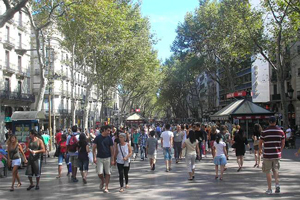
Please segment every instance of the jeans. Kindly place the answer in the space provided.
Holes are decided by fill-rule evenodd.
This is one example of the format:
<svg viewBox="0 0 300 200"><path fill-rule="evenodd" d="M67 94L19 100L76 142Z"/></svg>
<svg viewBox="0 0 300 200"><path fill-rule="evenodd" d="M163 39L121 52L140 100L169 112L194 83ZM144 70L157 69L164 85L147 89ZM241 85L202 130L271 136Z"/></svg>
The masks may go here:
<svg viewBox="0 0 300 200"><path fill-rule="evenodd" d="M140 146L140 149L141 159L144 159L145 155L145 147L144 146Z"/></svg>
<svg viewBox="0 0 300 200"><path fill-rule="evenodd" d="M138 144L134 143L134 153L136 153L137 155L138 151Z"/></svg>
<svg viewBox="0 0 300 200"><path fill-rule="evenodd" d="M182 142L174 142L174 147L175 155L175 159L178 160L181 152L182 150L182 146L181 148Z"/></svg>
<svg viewBox="0 0 300 200"><path fill-rule="evenodd" d="M203 146L204 148L203 144L204 145L202 141L200 142L199 143L199 148L200 152L199 159L202 159L202 156L204 152L203 151Z"/></svg>
<svg viewBox="0 0 300 200"><path fill-rule="evenodd" d="M130 163L128 167L125 167L124 164L121 164L117 163L118 171L119 173L119 177L120 187L123 187L124 185L124 175L125 177L125 184L127 185L129 180L128 175L130 167Z"/></svg>

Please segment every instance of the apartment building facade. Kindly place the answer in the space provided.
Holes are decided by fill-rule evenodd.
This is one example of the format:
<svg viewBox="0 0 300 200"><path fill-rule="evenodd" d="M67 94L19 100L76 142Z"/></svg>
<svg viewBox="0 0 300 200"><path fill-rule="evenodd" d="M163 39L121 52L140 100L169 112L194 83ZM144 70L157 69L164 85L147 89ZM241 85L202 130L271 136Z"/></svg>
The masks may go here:
<svg viewBox="0 0 300 200"><path fill-rule="evenodd" d="M0 30L0 133L0 141L4 141L4 133L7 129L11 129L11 116L14 111L23 111L30 110L31 105L35 102L35 97L32 92L31 81L32 83L32 75L30 59L30 52L19 51L22 49L31 49L31 41L30 34L31 36L29 21L28 17L21 11L16 13L13 19L9 20ZM5 6L1 1L0 6L0 15L5 11Z"/></svg>

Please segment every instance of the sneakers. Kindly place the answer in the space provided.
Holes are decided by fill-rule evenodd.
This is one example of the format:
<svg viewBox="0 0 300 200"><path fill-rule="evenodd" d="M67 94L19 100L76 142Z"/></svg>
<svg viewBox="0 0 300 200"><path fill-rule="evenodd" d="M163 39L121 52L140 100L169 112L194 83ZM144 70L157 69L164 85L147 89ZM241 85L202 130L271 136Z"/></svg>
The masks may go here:
<svg viewBox="0 0 300 200"><path fill-rule="evenodd" d="M74 182L78 182L78 179L77 178L73 178L72 181Z"/></svg>
<svg viewBox="0 0 300 200"><path fill-rule="evenodd" d="M270 195L272 194L272 190L270 189L269 189L264 193Z"/></svg>
<svg viewBox="0 0 300 200"><path fill-rule="evenodd" d="M275 193L280 193L280 186L278 184L276 187Z"/></svg>

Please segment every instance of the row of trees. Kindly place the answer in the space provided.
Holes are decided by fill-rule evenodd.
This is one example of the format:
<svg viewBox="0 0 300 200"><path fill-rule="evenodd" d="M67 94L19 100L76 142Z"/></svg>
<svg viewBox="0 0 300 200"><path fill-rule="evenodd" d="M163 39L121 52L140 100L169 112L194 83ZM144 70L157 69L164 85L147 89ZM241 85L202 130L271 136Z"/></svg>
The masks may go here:
<svg viewBox="0 0 300 200"><path fill-rule="evenodd" d="M83 71L88 78L86 85L86 99L84 107L84 126L88 127L89 100L91 96L92 87L96 87L99 92L98 97L102 104L102 108L110 104L109 91L119 91L122 101L121 113L128 112L133 106L137 106L141 107L144 114L152 115L153 109L155 103L159 77L161 75L160 68L160 64L157 58L157 53L151 48L155 42L153 35L150 32L150 25L148 19L141 16L139 3L134 3L130 0L50 0L42 0L24 2L21 9L29 16L30 22L35 35L34 48L36 52L40 69L40 75L41 83L36 105L36 110L41 110L43 105L45 91L50 79L53 74L47 75L45 73L49 66L47 49L49 48L48 39L54 34L62 33L63 40L61 42L61 46L71 53L69 64L72 74L79 70ZM75 123L75 116L76 104L77 106L74 89L71 94L73 123ZM73 75L71 79L72 88L75 88L75 78Z"/></svg>
<svg viewBox="0 0 300 200"><path fill-rule="evenodd" d="M233 92L236 81L236 71L246 66L250 66L253 61L253 56L259 54L266 60L276 73L278 83L281 95L281 100L283 107L283 114L284 124L288 125L288 119L287 102L285 92L285 81L290 70L288 65L293 58L290 57L290 50L299 39L300 17L300 2L297 0L270 0L260 1L259 5L251 4L253 1L243 0L225 0L221 1L213 0L200 0L199 7L193 12L186 14L184 22L178 25L177 30L177 36L172 46L172 50L175 54L165 65L167 69L173 68L172 72L174 76L168 76L164 79L162 88L161 97L167 101L174 111L179 108L178 103L187 104L186 99L186 94L189 90L190 95L199 97L198 91L192 91L188 86L192 83L197 86L197 78L201 73L205 72L227 92ZM177 91L186 91L181 95L173 94L177 98L172 98L169 94L175 87L177 87ZM181 73L182 69L185 73ZM173 85L177 82L177 86ZM177 103L174 104L175 99Z"/></svg>

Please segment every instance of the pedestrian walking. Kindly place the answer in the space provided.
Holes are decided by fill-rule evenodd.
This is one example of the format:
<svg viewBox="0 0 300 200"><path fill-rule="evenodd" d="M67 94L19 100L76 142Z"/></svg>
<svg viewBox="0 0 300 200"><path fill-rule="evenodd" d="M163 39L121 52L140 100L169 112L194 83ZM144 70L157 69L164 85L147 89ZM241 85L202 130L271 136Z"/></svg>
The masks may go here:
<svg viewBox="0 0 300 200"><path fill-rule="evenodd" d="M254 167L255 167L259 168L260 166L261 158L261 154L259 152L259 141L261 136L262 128L259 124L255 124L254 126L254 130L252 138L254 142L253 145L255 157L255 163Z"/></svg>
<svg viewBox="0 0 300 200"><path fill-rule="evenodd" d="M245 151L246 151L245 146L246 145L247 145L249 149L250 147L247 139L244 135L244 130L240 129L236 134L234 138L234 142L236 150L236 154L238 166L239 167L237 171L237 172L241 171L242 167L243 167Z"/></svg>
<svg viewBox="0 0 300 200"><path fill-rule="evenodd" d="M196 135L194 131L190 129L189 133L189 137L185 141L183 144L183 148L185 148L185 153L186 161L189 177L188 181L189 180L194 180L195 176L195 162L197 154L198 152L198 156L200 153L198 141L196 139Z"/></svg>
<svg viewBox="0 0 300 200"><path fill-rule="evenodd" d="M174 135L173 132L170 131L170 124L166 124L165 128L166 130L161 135L161 147L163 148L164 152L164 156L166 168L166 172L169 172L171 170L172 158L172 153L171 149L173 146L173 139Z"/></svg>
<svg viewBox="0 0 300 200"><path fill-rule="evenodd" d="M268 189L265 194L272 194L271 183L272 185L272 177L271 170L272 170L274 178L275 178L275 193L280 193L279 177L280 161L281 157L282 159L282 150L284 149L285 143L285 137L284 133L280 128L276 126L276 119L273 115L269 119L269 127L264 130L261 135L259 146L259 150L261 154L262 152L262 145L264 145L263 159L262 168L263 172L266 173L267 181L268 185Z"/></svg>
<svg viewBox="0 0 300 200"><path fill-rule="evenodd" d="M150 164L151 170L155 170L156 159L158 146L158 140L154 137L155 135L155 131L151 131L150 133L150 137L147 141L146 146L146 153L148 156Z"/></svg>
<svg viewBox="0 0 300 200"><path fill-rule="evenodd" d="M141 132L139 139L139 143L140 149L141 160L144 160L146 156L147 159L146 150L146 141L147 143L148 136L145 132L144 127L143 129L142 127Z"/></svg>
<svg viewBox="0 0 300 200"><path fill-rule="evenodd" d="M175 132L174 130L174 150L176 163L178 163L182 148L182 141L184 136L184 132L182 130L180 125L177 125L176 130Z"/></svg>
<svg viewBox="0 0 300 200"><path fill-rule="evenodd" d="M216 139L217 134L216 127L217 126L212 126L210 136L210 144L212 152L213 159L215 156L215 152L214 143Z"/></svg>
<svg viewBox="0 0 300 200"><path fill-rule="evenodd" d="M79 137L78 148L78 166L81 173L82 179L84 184L87 184L87 177L89 166L89 159L88 154L90 150L89 151L89 147L86 135L85 133L81 133Z"/></svg>
<svg viewBox="0 0 300 200"><path fill-rule="evenodd" d="M133 138L134 152L133 156L134 160L135 160L138 154L139 150L139 140L140 134L134 126L133 129L133 136L132 136Z"/></svg>
<svg viewBox="0 0 300 200"><path fill-rule="evenodd" d="M39 184L41 173L41 157L45 151L45 148L44 143L42 140L38 138L38 134L37 131L33 130L31 130L30 133L29 138L30 136L30 140L27 151L30 151L28 162L25 174L27 175L30 182L30 186L26 189L29 190L30 190L35 187L35 190L39 190ZM34 186L32 178L34 174L36 178L36 185Z"/></svg>
<svg viewBox="0 0 300 200"><path fill-rule="evenodd" d="M14 191L15 180L17 179L18 182L17 187L19 187L22 185L21 182L18 171L18 169L21 164L21 155L23 156L25 164L26 162L27 164L27 160L22 148L22 147L18 142L17 138L15 135L11 135L8 139L7 142L8 162L8 166L11 167L12 167L12 185L10 191ZM0 161L1 163L1 159Z"/></svg>
<svg viewBox="0 0 300 200"><path fill-rule="evenodd" d="M74 182L78 182L78 179L76 178L77 174L78 160L78 153L77 148L79 140L79 138L78 129L76 125L72 127L72 134L67 137L67 141L66 143L67 147L67 151L69 155L70 162L72 167L72 181Z"/></svg>
<svg viewBox="0 0 300 200"><path fill-rule="evenodd" d="M62 174L62 167L64 159L66 164L68 172L67 175L68 176L70 172L70 166L69 168L70 163L69 162L69 158L67 154L67 148L66 141L67 137L66 134L62 134L60 137L60 141L61 142L57 143L57 148L59 152L58 153L58 176L55 178L61 178Z"/></svg>
<svg viewBox="0 0 300 200"><path fill-rule="evenodd" d="M130 169L130 158L132 155L132 150L130 144L126 142L126 134L124 133L120 133L119 138L120 143L118 144L117 145L114 152L114 163L118 164L117 165L118 170L119 174L120 192L123 192L124 190L124 176L125 178L125 188L128 189L129 187L128 182L129 184L129 178L128 174Z"/></svg>
<svg viewBox="0 0 300 200"><path fill-rule="evenodd" d="M47 155L49 159L50 156L49 149L49 144L50 138L49 134L46 133L48 132L43 132L43 134L41 135L44 141L46 153L46 157Z"/></svg>
<svg viewBox="0 0 300 200"><path fill-rule="evenodd" d="M221 173L220 176L220 180L223 180L223 175L225 167L226 163L227 165L227 161L228 153L226 147L226 143L222 141L222 136L221 134L217 134L216 136L216 140L214 142L213 149L214 147L215 155L214 160L216 175L215 174L215 179L218 179L218 166L220 166Z"/></svg>
<svg viewBox="0 0 300 200"><path fill-rule="evenodd" d="M95 138L93 148L93 159L95 164L97 164L97 169L98 177L101 179L100 188L101 191L104 187L104 172L105 174L105 187L104 192L107 193L109 192L108 187L110 179L111 172L110 167L114 164L113 161L113 152L114 154L113 146L113 142L110 136L111 128L110 126L106 125L101 128L102 133Z"/></svg>

